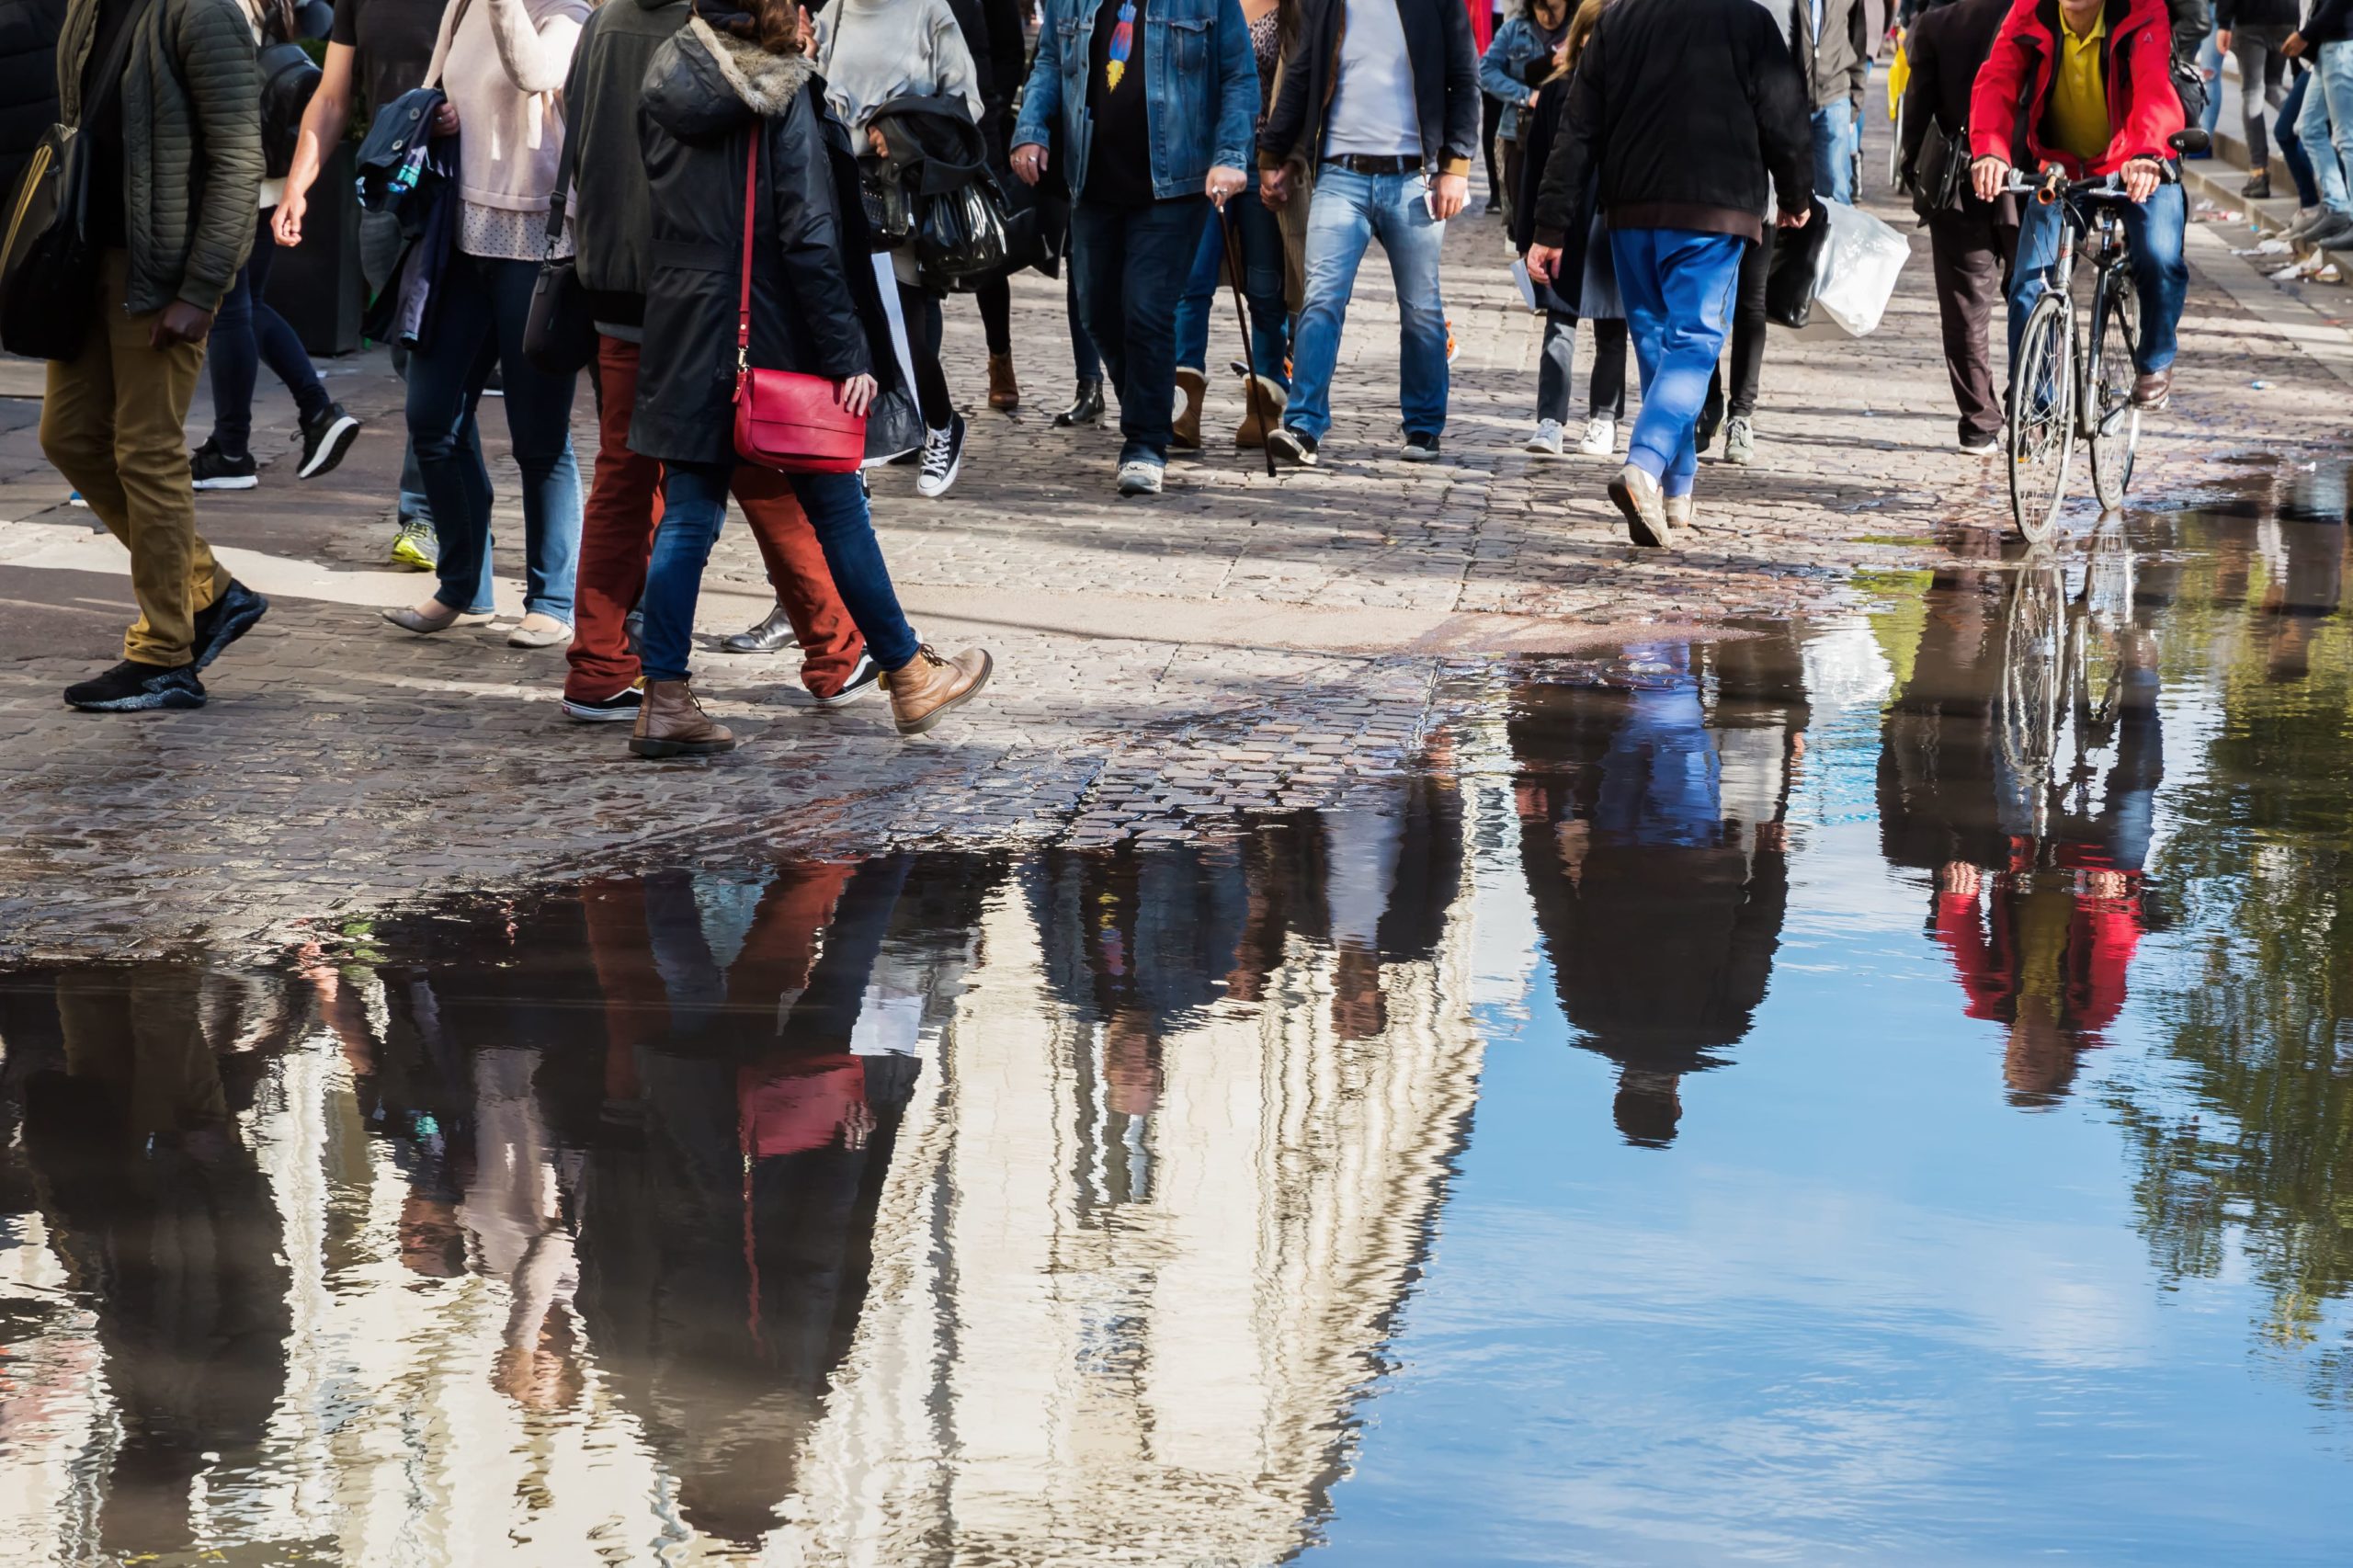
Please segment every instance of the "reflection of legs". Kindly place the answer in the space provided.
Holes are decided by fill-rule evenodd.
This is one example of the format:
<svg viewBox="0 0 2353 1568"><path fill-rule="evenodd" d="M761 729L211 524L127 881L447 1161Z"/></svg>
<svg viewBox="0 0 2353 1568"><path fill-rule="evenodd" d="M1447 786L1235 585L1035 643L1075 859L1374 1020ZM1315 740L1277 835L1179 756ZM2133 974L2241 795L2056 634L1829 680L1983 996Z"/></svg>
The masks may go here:
<svg viewBox="0 0 2353 1568"><path fill-rule="evenodd" d="M1329 395L1353 283L1373 230L1370 209L1373 179L1340 167L1324 169L1317 182L1307 220L1305 286L1295 335L1292 394L1284 423L1318 440L1330 429Z"/></svg>

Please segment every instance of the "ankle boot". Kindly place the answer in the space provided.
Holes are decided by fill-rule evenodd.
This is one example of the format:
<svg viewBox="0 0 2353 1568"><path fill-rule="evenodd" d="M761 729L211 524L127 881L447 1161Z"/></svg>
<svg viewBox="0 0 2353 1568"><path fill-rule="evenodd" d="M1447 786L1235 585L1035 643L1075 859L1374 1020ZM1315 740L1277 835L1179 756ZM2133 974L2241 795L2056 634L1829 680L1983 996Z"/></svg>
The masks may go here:
<svg viewBox="0 0 2353 1568"><path fill-rule="evenodd" d="M1279 415L1270 408L1263 411L1260 405L1252 403L1236 431L1234 442L1237 449L1256 450L1264 448L1268 429L1279 424Z"/></svg>
<svg viewBox="0 0 2353 1568"><path fill-rule="evenodd" d="M981 692L993 674L993 660L986 651L972 648L945 660L925 643L907 665L881 676L889 693L896 728L903 736L921 733L932 728L949 710Z"/></svg>
<svg viewBox="0 0 2353 1568"><path fill-rule="evenodd" d="M1180 450L1199 450L1200 447L1200 416L1206 380L1202 370L1179 367L1175 373L1176 388L1183 394L1184 404L1172 419L1171 449Z"/></svg>
<svg viewBox="0 0 2353 1568"><path fill-rule="evenodd" d="M1052 422L1057 427L1071 427L1082 425L1099 424L1106 409L1103 383L1100 377L1081 379L1077 383L1074 400L1068 408L1055 415Z"/></svg>
<svg viewBox="0 0 2353 1568"><path fill-rule="evenodd" d="M1012 411L1020 404L1020 392L1010 352L1004 354L990 354L987 360L988 404L991 408L1002 411Z"/></svg>
<svg viewBox="0 0 2353 1568"><path fill-rule="evenodd" d="M780 603L773 608L767 616L746 631L722 638L720 646L725 651L733 653L760 654L772 653L797 645L797 638L789 618Z"/></svg>
<svg viewBox="0 0 2353 1568"><path fill-rule="evenodd" d="M736 744L731 731L710 720L700 709L687 681L647 681L629 747L633 754L647 758L713 755L732 750Z"/></svg>

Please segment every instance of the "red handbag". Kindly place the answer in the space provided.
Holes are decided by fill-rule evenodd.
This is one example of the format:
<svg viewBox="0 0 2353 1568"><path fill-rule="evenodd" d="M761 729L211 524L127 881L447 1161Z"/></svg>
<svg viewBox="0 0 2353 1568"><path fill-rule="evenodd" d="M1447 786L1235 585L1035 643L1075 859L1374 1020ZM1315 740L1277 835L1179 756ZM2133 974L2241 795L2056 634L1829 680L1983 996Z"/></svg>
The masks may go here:
<svg viewBox="0 0 2353 1568"><path fill-rule="evenodd" d="M735 392L734 446L745 462L786 472L857 472L865 456L867 415L852 414L840 406L837 382L821 376L748 367L757 167L764 127L755 123L747 156Z"/></svg>

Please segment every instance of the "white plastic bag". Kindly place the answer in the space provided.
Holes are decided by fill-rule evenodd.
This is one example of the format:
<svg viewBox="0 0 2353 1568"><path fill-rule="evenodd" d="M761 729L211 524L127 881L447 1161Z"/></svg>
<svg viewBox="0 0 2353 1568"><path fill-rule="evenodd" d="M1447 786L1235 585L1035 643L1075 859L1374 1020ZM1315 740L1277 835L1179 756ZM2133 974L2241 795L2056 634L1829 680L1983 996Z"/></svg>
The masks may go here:
<svg viewBox="0 0 2353 1568"><path fill-rule="evenodd" d="M1823 251L1814 305L1850 335L1862 336L1876 329L1911 250L1904 234L1877 218L1856 208L1824 199L1828 230Z"/></svg>

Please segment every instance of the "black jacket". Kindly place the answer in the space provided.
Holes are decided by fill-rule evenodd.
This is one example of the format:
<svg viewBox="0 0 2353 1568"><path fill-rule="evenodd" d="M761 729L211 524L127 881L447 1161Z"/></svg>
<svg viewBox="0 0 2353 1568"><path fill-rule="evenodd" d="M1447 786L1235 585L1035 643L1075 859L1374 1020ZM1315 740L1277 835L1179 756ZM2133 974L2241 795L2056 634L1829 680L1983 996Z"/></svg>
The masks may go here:
<svg viewBox="0 0 2353 1568"><path fill-rule="evenodd" d="M2353 0L2314 0L2310 15L2300 30L2306 42L2315 50L2323 43L2343 42L2353 37Z"/></svg>
<svg viewBox="0 0 2353 1568"><path fill-rule="evenodd" d="M579 283L587 292L594 320L625 325L640 324L651 264L652 199L639 142L638 110L642 87L657 50L688 22L688 0L612 0L592 13L575 46L560 101L565 119L566 145L574 163L574 194L570 208Z"/></svg>
<svg viewBox="0 0 2353 1568"><path fill-rule="evenodd" d="M1481 139L1481 92L1477 82L1478 56L1470 30L1468 12L1460 0L1396 0L1413 75L1423 162L1427 172L1466 175ZM1290 46L1277 97L1258 138L1261 167L1272 169L1292 163L1311 167L1321 159L1324 114L1337 85L1337 68L1347 0L1302 0L1296 40Z"/></svg>
<svg viewBox="0 0 2353 1568"><path fill-rule="evenodd" d="M0 200L12 194L26 160L58 118L54 47L64 17L64 0L0 0Z"/></svg>
<svg viewBox="0 0 2353 1568"><path fill-rule="evenodd" d="M1539 243L1557 247L1594 190L1612 229L1663 228L1738 235L1754 243L1763 239L1768 175L1782 210L1803 210L1812 205L1812 132L1806 89L1774 17L1753 0L1619 0L1604 14L1570 83L1563 123L1547 162L1534 230Z"/></svg>
<svg viewBox="0 0 2353 1568"><path fill-rule="evenodd" d="M2214 27L2227 31L2243 27L2281 26L2293 29L2298 24L2301 9L2300 0L2217 0L2214 9Z"/></svg>
<svg viewBox="0 0 2353 1568"><path fill-rule="evenodd" d="M2011 6L2011 0L1955 0L1921 15L1904 41L1910 74L1904 99L1900 165L1908 185L1919 189L1921 154L1931 123L1955 142L1952 156L1968 158L1964 134L1974 80ZM2015 225L2018 221L2016 198L2003 197L1997 205L1997 222ZM1982 210L1983 205L1973 194L1962 194L1960 210Z"/></svg>
<svg viewBox="0 0 2353 1568"><path fill-rule="evenodd" d="M881 385L869 421L869 453L887 456L920 444L920 419L898 368L872 264L856 165L846 131L825 108L822 81L805 57L772 55L695 19L658 49L644 82L639 126L652 195L653 256L631 447L662 461L731 462L745 164L756 135L760 159L752 280L750 365L836 379L871 372Z"/></svg>

